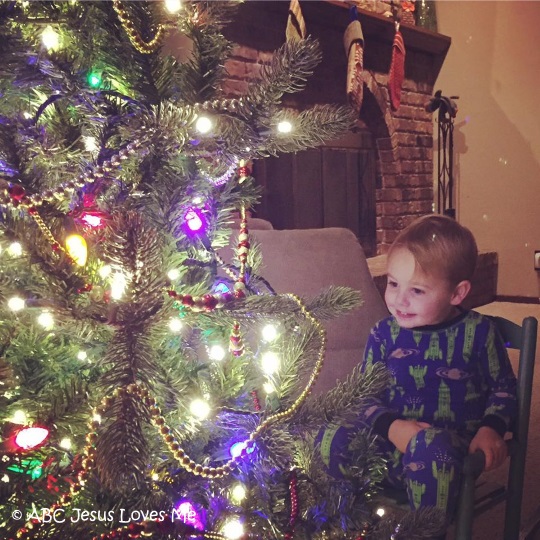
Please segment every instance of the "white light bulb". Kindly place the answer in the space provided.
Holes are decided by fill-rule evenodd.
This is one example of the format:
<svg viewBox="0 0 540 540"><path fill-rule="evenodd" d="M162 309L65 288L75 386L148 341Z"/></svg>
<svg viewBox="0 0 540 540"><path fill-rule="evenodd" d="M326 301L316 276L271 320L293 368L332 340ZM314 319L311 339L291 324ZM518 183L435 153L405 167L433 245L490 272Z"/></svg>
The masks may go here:
<svg viewBox="0 0 540 540"><path fill-rule="evenodd" d="M26 413L22 410L19 410L15 411L11 419L11 422L15 424L25 425L27 422L27 417Z"/></svg>
<svg viewBox="0 0 540 540"><path fill-rule="evenodd" d="M83 139L85 147L86 150L90 152L95 152L99 150L99 147L97 143L97 139L95 137L91 136L84 136Z"/></svg>
<svg viewBox="0 0 540 540"><path fill-rule="evenodd" d="M66 450L70 450L72 446L72 442L71 439L66 437L61 440L59 444L60 447Z"/></svg>
<svg viewBox="0 0 540 540"><path fill-rule="evenodd" d="M192 199L192 203L196 205L200 205L203 201L203 198L200 196L196 196Z"/></svg>
<svg viewBox="0 0 540 540"><path fill-rule="evenodd" d="M271 342L273 341L277 338L278 334L276 326L272 324L268 324L263 327L262 331L262 335L263 339L267 342Z"/></svg>
<svg viewBox="0 0 540 540"><path fill-rule="evenodd" d="M192 415L196 417L200 420L207 418L210 412L210 406L207 402L202 399L196 399L191 402L190 407L190 411Z"/></svg>
<svg viewBox="0 0 540 540"><path fill-rule="evenodd" d="M19 311L25 308L25 300L19 297L13 297L9 299L8 304L9 309L10 309L15 312Z"/></svg>
<svg viewBox="0 0 540 540"><path fill-rule="evenodd" d="M113 275L111 282L111 298L117 300L121 299L125 291L127 284L127 280L125 274L118 272Z"/></svg>
<svg viewBox="0 0 540 540"><path fill-rule="evenodd" d="M101 419L101 415L100 415L96 413L97 414L94 414L92 419L94 420L92 421L95 421L99 423L101 423L102 417Z"/></svg>
<svg viewBox="0 0 540 540"><path fill-rule="evenodd" d="M19 242L12 242L9 246L7 250L10 255L14 257L17 257L21 256L23 251L22 246Z"/></svg>
<svg viewBox="0 0 540 540"><path fill-rule="evenodd" d="M104 279L108 277L111 273L112 271L112 267L109 265L103 265L98 271L99 275Z"/></svg>
<svg viewBox="0 0 540 540"><path fill-rule="evenodd" d="M177 269L171 269L167 274L168 278L172 281L173 281L177 280L180 276L180 271Z"/></svg>
<svg viewBox="0 0 540 540"><path fill-rule="evenodd" d="M172 14L177 13L181 8L181 1L179 0L165 0L165 7L168 12Z"/></svg>
<svg viewBox="0 0 540 540"><path fill-rule="evenodd" d="M169 327L172 332L178 332L183 328L183 324L181 320L178 318L171 318L169 322Z"/></svg>
<svg viewBox="0 0 540 540"><path fill-rule="evenodd" d="M276 390L274 386L271 382L267 382L263 384L263 388L264 390L267 394L271 394L275 392Z"/></svg>
<svg viewBox="0 0 540 540"><path fill-rule="evenodd" d="M240 483L239 483L235 485L231 491L231 500L235 503L237 504L243 501L246 497L247 493L244 485Z"/></svg>
<svg viewBox="0 0 540 540"><path fill-rule="evenodd" d="M280 365L280 358L274 351L268 351L262 354L261 361L261 365L263 372L268 375L272 375L276 373L279 369Z"/></svg>
<svg viewBox="0 0 540 540"><path fill-rule="evenodd" d="M159 480L159 476L158 473L153 473L151 477L153 481L155 481Z"/></svg>
<svg viewBox="0 0 540 540"><path fill-rule="evenodd" d="M219 361L223 360L226 354L226 352L224 348L220 345L214 345L210 347L208 354L210 359L212 360Z"/></svg>
<svg viewBox="0 0 540 540"><path fill-rule="evenodd" d="M195 127L198 132L202 134L206 134L210 132L212 128L213 125L211 120L208 117L202 116L196 120Z"/></svg>
<svg viewBox="0 0 540 540"><path fill-rule="evenodd" d="M1 479L2 482L8 483L9 481L9 476L6 474L4 474Z"/></svg>
<svg viewBox="0 0 540 540"><path fill-rule="evenodd" d="M283 133L283 134L292 132L293 128L292 122L285 120L284 121L280 121L277 126L277 129L279 133Z"/></svg>
<svg viewBox="0 0 540 540"><path fill-rule="evenodd" d="M380 517L384 516L385 514L385 509L381 507L376 510L376 514Z"/></svg>
<svg viewBox="0 0 540 540"><path fill-rule="evenodd" d="M85 361L86 360L88 356L86 351L82 350L80 350L77 354L77 359L81 361Z"/></svg>
<svg viewBox="0 0 540 540"><path fill-rule="evenodd" d="M59 48L60 42L60 37L58 33L49 25L43 31L41 35L42 42L45 47L49 50L54 50Z"/></svg>
<svg viewBox="0 0 540 540"><path fill-rule="evenodd" d="M26 119L31 119L33 118L33 114L27 111L23 112L23 117Z"/></svg>
<svg viewBox="0 0 540 540"><path fill-rule="evenodd" d="M54 319L51 313L47 311L43 311L38 317L37 320L38 324L44 328L44 329L49 330L53 328L54 326Z"/></svg>
<svg viewBox="0 0 540 540"><path fill-rule="evenodd" d="M221 530L222 534L229 540L237 540L244 535L244 528L241 522L237 519L231 519L226 523Z"/></svg>

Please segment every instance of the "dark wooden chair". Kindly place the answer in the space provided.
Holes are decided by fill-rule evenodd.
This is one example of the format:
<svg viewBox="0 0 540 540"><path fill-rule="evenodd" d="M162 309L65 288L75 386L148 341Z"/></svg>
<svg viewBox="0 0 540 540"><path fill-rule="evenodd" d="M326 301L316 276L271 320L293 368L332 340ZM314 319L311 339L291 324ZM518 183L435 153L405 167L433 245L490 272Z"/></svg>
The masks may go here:
<svg viewBox="0 0 540 540"><path fill-rule="evenodd" d="M506 500L504 533L503 540L530 540L530 535L521 536L521 514L529 425L536 346L538 321L532 317L525 318L521 326L500 317L492 317L507 347L520 350L517 380L518 410L517 418L512 430L512 437L508 442L509 457L510 461L508 479L505 485L483 484L480 476L484 468L485 456L481 451L467 457L464 464L463 477L455 523L455 540L472 540L473 518Z"/></svg>

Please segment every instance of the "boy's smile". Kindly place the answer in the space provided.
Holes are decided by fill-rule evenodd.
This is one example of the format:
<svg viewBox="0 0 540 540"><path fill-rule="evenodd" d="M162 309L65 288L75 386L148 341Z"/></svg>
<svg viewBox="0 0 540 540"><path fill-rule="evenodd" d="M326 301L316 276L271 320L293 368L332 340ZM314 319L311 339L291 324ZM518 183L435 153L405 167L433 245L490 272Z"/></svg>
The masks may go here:
<svg viewBox="0 0 540 540"><path fill-rule="evenodd" d="M418 268L413 254L407 249L402 247L394 249L388 258L387 265L388 280L385 294L385 298L389 311L395 318L400 326L404 328L412 328L442 323L454 317L458 313L456 308L466 295L470 287L470 282L460 282L454 289L445 278L432 274L428 274Z"/></svg>

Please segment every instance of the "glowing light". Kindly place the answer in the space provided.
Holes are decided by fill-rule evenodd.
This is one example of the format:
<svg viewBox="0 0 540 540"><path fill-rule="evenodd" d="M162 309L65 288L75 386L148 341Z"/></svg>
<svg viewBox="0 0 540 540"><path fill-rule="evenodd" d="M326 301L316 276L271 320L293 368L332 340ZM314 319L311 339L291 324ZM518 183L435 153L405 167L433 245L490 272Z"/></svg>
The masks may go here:
<svg viewBox="0 0 540 540"><path fill-rule="evenodd" d="M122 272L118 272L113 275L111 282L111 297L115 300L120 300L124 294L127 286L127 278Z"/></svg>
<svg viewBox="0 0 540 540"><path fill-rule="evenodd" d="M68 253L74 261L78 266L84 266L86 263L88 250L86 241L81 235L75 234L70 234L66 239L66 249Z"/></svg>
<svg viewBox="0 0 540 540"><path fill-rule="evenodd" d="M206 134L210 132L213 126L213 124L209 117L201 116L196 120L195 126L196 130L200 133L202 134Z"/></svg>
<svg viewBox="0 0 540 540"><path fill-rule="evenodd" d="M14 257L18 257L22 255L23 251L22 245L18 242L12 242L7 249L8 253L12 256Z"/></svg>
<svg viewBox="0 0 540 540"><path fill-rule="evenodd" d="M84 136L83 139L84 145L86 150L90 152L95 152L99 150L99 149L96 138L92 136Z"/></svg>
<svg viewBox="0 0 540 540"><path fill-rule="evenodd" d="M230 292L230 290L229 286L224 282L219 281L214 287L214 292L217 293L221 293L221 294Z"/></svg>
<svg viewBox="0 0 540 540"><path fill-rule="evenodd" d="M43 443L48 436L49 433L47 429L39 427L28 427L23 429L16 435L15 440L15 444L22 449L27 450L35 447Z"/></svg>
<svg viewBox="0 0 540 540"><path fill-rule="evenodd" d="M224 359L226 354L226 350L220 345L215 344L217 345L212 345L209 349L208 354L210 359L216 361L220 361Z"/></svg>
<svg viewBox="0 0 540 540"><path fill-rule="evenodd" d="M102 77L101 73L94 71L93 71L88 74L87 79L88 85L92 88L98 88L101 86L102 82Z"/></svg>
<svg viewBox="0 0 540 540"><path fill-rule="evenodd" d="M16 312L20 311L25 308L25 300L19 297L14 297L10 298L8 302L8 306L12 311Z"/></svg>
<svg viewBox="0 0 540 540"><path fill-rule="evenodd" d="M177 269L172 269L167 273L167 277L172 281L173 281L177 280L180 276L180 271Z"/></svg>
<svg viewBox="0 0 540 540"><path fill-rule="evenodd" d="M31 119L33 118L33 114L27 111L26 110L23 114L23 117L26 119Z"/></svg>
<svg viewBox="0 0 540 540"><path fill-rule="evenodd" d="M201 232L204 227L203 215L201 211L197 209L193 208L189 208L186 212L184 216L185 223L189 231L194 232Z"/></svg>
<svg viewBox="0 0 540 540"><path fill-rule="evenodd" d="M55 50L59 48L60 44L60 36L49 24L43 31L41 35L42 42L44 46L45 46L47 50Z"/></svg>
<svg viewBox="0 0 540 540"><path fill-rule="evenodd" d="M4 474L1 479L2 482L8 483L10 480L8 475L6 474Z"/></svg>
<svg viewBox="0 0 540 540"><path fill-rule="evenodd" d="M248 445L248 441L242 441L238 442L232 444L229 450L231 457L234 458L240 457L244 451L248 454L251 454L254 450L254 445Z"/></svg>
<svg viewBox="0 0 540 540"><path fill-rule="evenodd" d="M165 7L168 12L172 14L176 13L181 9L182 5L180 0L165 0Z"/></svg>
<svg viewBox="0 0 540 540"><path fill-rule="evenodd" d="M271 394L275 392L276 390L274 386L271 382L267 382L263 384L263 388L264 390L267 394Z"/></svg>
<svg viewBox="0 0 540 540"><path fill-rule="evenodd" d="M155 481L159 480L159 476L158 473L153 473L151 476L152 480Z"/></svg>
<svg viewBox="0 0 540 540"><path fill-rule="evenodd" d="M15 411L11 419L11 423L18 424L22 425L26 424L28 420L27 417L26 413L22 410L19 410Z"/></svg>
<svg viewBox="0 0 540 540"><path fill-rule="evenodd" d="M267 342L271 342L273 341L277 338L278 334L276 326L272 324L268 324L263 327L262 331L262 335L263 339Z"/></svg>
<svg viewBox="0 0 540 540"><path fill-rule="evenodd" d="M44 311L38 316L37 320L38 324L44 328L44 329L49 330L53 328L54 326L54 319L52 315L49 311Z"/></svg>
<svg viewBox="0 0 540 540"><path fill-rule="evenodd" d="M203 198L200 196L195 196L192 200L193 204L198 205L202 203L203 202Z"/></svg>
<svg viewBox="0 0 540 540"><path fill-rule="evenodd" d="M247 492L244 485L240 483L239 483L235 485L231 491L231 499L235 504L239 504L240 503L246 498L247 494Z"/></svg>
<svg viewBox="0 0 540 540"><path fill-rule="evenodd" d="M190 407L190 411L192 415L196 417L200 420L206 419L210 413L210 405L205 400L201 399L196 399L191 402Z"/></svg>
<svg viewBox="0 0 540 540"><path fill-rule="evenodd" d="M185 523L190 525L199 530L203 530L204 526L198 513L195 507L191 502L186 500L179 503L173 512L173 517L178 518Z"/></svg>
<svg viewBox="0 0 540 540"><path fill-rule="evenodd" d="M241 522L237 519L232 519L226 522L221 530L222 534L229 540L237 540L241 538L244 534L244 527Z"/></svg>
<svg viewBox="0 0 540 540"><path fill-rule="evenodd" d="M105 227L105 214L101 212L95 211L83 211L78 221L82 222L83 224L91 227L97 229Z"/></svg>
<svg viewBox="0 0 540 540"><path fill-rule="evenodd" d="M272 375L276 373L279 369L280 365L280 358L275 352L271 351L267 351L262 355L261 362L262 371L268 375Z"/></svg>
<svg viewBox="0 0 540 540"><path fill-rule="evenodd" d="M381 507L376 510L376 514L380 517L383 517L385 514L385 509Z"/></svg>
<svg viewBox="0 0 540 540"><path fill-rule="evenodd" d="M293 126L291 122L286 120L282 121L281 121L277 124L277 128L278 132L284 134L292 132L293 128Z"/></svg>
<svg viewBox="0 0 540 540"><path fill-rule="evenodd" d="M182 322L179 318L175 317L176 318L171 318L169 322L169 329L173 332L178 332L183 328L183 324Z"/></svg>
<svg viewBox="0 0 540 540"><path fill-rule="evenodd" d="M87 351L81 350L77 353L77 359L81 361L85 361L88 357Z"/></svg>
<svg viewBox="0 0 540 540"><path fill-rule="evenodd" d="M104 279L108 277L111 273L112 271L112 267L109 265L103 265L98 271L99 275Z"/></svg>
<svg viewBox="0 0 540 540"><path fill-rule="evenodd" d="M71 439L66 437L61 440L59 444L60 447L66 450L70 450L72 447L72 443Z"/></svg>

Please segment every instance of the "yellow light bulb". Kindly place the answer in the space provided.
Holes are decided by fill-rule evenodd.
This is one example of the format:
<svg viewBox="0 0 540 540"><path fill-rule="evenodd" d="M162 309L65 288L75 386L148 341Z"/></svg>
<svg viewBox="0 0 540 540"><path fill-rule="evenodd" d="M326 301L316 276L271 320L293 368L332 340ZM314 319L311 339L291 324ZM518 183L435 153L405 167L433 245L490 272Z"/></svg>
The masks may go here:
<svg viewBox="0 0 540 540"><path fill-rule="evenodd" d="M165 7L168 12L172 14L177 13L181 8L181 1L179 0L165 0Z"/></svg>
<svg viewBox="0 0 540 540"><path fill-rule="evenodd" d="M60 44L60 37L58 33L49 25L43 31L41 36L43 45L49 50L55 50L59 48Z"/></svg>
<svg viewBox="0 0 540 540"><path fill-rule="evenodd" d="M88 250L86 241L81 235L75 234L70 234L66 239L66 249L68 253L77 265L82 266L86 264Z"/></svg>

